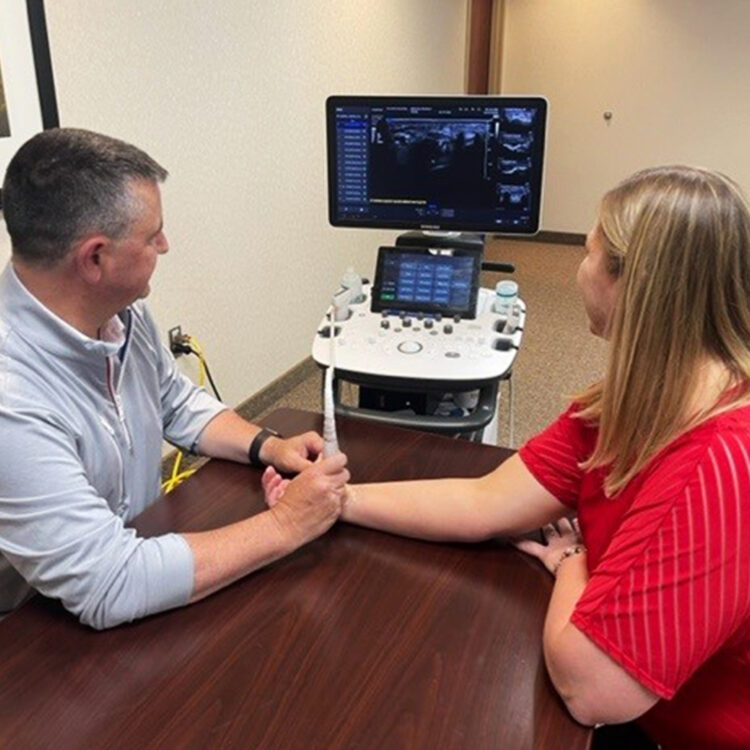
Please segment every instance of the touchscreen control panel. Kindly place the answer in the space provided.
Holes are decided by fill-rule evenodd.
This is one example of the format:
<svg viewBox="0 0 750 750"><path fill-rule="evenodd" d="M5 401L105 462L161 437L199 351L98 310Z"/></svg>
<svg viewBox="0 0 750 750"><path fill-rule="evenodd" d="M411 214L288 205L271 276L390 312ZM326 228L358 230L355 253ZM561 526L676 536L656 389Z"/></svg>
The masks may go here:
<svg viewBox="0 0 750 750"><path fill-rule="evenodd" d="M481 253L477 251L437 250L421 248L380 247L371 306L372 312L411 312L432 315L460 315L465 318L474 318L476 310Z"/></svg>

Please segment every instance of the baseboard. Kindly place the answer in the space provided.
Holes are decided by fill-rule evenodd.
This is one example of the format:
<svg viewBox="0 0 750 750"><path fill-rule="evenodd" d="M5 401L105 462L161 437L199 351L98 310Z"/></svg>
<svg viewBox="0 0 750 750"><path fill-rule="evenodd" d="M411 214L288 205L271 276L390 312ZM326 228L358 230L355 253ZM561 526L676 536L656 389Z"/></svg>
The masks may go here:
<svg viewBox="0 0 750 750"><path fill-rule="evenodd" d="M251 421L278 400L286 393L320 370L312 358L308 356L268 385L237 406L235 410L242 416Z"/></svg>
<svg viewBox="0 0 750 750"><path fill-rule="evenodd" d="M529 242L541 242L555 244L577 245L582 246L585 244L586 235L577 233L550 231L543 230L534 235L504 235L498 234L492 235L492 239L501 240L509 240Z"/></svg>

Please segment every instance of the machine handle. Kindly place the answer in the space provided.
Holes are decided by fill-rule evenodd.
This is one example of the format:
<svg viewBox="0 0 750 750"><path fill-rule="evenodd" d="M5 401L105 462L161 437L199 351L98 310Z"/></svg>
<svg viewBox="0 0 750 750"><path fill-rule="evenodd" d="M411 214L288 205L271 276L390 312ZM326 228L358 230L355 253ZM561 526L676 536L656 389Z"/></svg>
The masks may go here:
<svg viewBox="0 0 750 750"><path fill-rule="evenodd" d="M481 270L484 271L508 273L515 273L515 266L509 263L505 263L488 261L483 261L481 264Z"/></svg>
<svg viewBox="0 0 750 750"><path fill-rule="evenodd" d="M338 404L336 406L336 413L343 416L363 419L391 426L422 430L440 434L451 434L476 432L483 428L492 421L497 403L498 381L494 381L481 389L477 405L470 414L458 417L451 417L427 415L400 414Z"/></svg>

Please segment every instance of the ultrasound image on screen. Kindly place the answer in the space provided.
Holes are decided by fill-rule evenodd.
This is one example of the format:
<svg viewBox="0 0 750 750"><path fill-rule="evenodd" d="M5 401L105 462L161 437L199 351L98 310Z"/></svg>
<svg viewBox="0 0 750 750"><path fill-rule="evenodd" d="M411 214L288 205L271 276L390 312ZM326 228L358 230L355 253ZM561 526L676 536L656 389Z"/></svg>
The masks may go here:
<svg viewBox="0 0 750 750"><path fill-rule="evenodd" d="M331 97L328 101L329 192L329 218L333 225L414 229L436 229L530 233L538 229L541 200L546 104L543 99L531 97Z"/></svg>
<svg viewBox="0 0 750 750"><path fill-rule="evenodd" d="M488 121L459 121L449 122L425 119L391 118L382 116L373 119L370 155L370 201L390 201L394 199L421 200L455 208L491 201L493 186L487 175L488 154L495 140Z"/></svg>
<svg viewBox="0 0 750 750"><path fill-rule="evenodd" d="M499 197L500 206L519 208L527 207L531 192L529 184L523 185L498 185Z"/></svg>
<svg viewBox="0 0 750 750"><path fill-rule="evenodd" d="M533 122L536 114L536 110L532 108L522 108L508 107L503 110L504 119L509 123L520 124L526 126L530 126Z"/></svg>
<svg viewBox="0 0 750 750"><path fill-rule="evenodd" d="M515 155L522 154L527 154L531 151L534 142L533 133L525 132L526 133L504 132L501 135L502 152Z"/></svg>
<svg viewBox="0 0 750 750"><path fill-rule="evenodd" d="M500 158L498 166L502 175L519 175L528 173L532 167L532 162L529 156L525 158L517 159Z"/></svg>

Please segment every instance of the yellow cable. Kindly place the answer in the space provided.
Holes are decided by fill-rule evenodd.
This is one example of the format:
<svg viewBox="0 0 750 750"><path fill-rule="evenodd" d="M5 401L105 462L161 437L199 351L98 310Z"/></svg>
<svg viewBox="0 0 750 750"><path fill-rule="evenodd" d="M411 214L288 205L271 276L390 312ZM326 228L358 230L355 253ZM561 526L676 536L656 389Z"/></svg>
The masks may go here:
<svg viewBox="0 0 750 750"><path fill-rule="evenodd" d="M184 454L182 450L177 451L170 478L162 483L162 492L166 494L170 492L176 487L185 479L195 473L196 469L188 469L182 472L178 472ZM196 339L189 335L188 340L191 347L198 357L199 361L199 386L204 387L206 379L206 368L205 361L202 349Z"/></svg>
<svg viewBox="0 0 750 750"><path fill-rule="evenodd" d="M174 463L171 477L171 481L174 482L175 479L179 472L179 467L181 463L183 455L180 450L177 455Z"/></svg>

